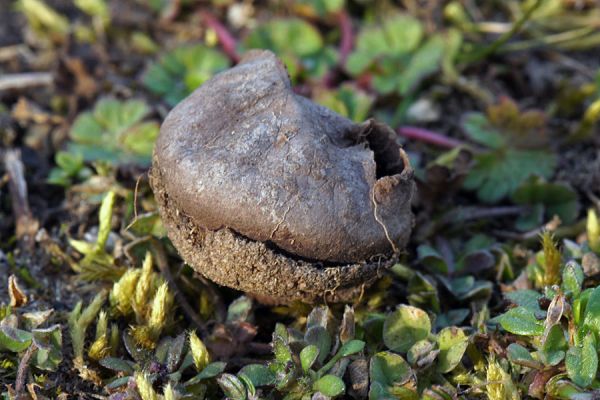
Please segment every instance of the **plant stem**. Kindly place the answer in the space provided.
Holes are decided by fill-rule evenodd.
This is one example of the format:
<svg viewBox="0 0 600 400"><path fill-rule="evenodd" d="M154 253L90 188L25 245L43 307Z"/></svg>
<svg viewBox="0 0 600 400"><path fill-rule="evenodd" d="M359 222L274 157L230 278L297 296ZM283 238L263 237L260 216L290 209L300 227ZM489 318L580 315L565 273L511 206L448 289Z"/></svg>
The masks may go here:
<svg viewBox="0 0 600 400"><path fill-rule="evenodd" d="M340 28L341 35L341 39L339 49L339 63L342 68L344 68L348 57L354 46L354 39L352 23L351 19L349 15L346 10L342 10L338 15L338 20Z"/></svg>
<svg viewBox="0 0 600 400"><path fill-rule="evenodd" d="M507 43L510 38L520 31L524 24L528 21L535 10L542 4L543 0L538 0L512 25L511 29L504 33L496 40L489 45L480 50L470 54L465 55L461 61L464 61L470 63L479 61L497 52L503 45Z"/></svg>
<svg viewBox="0 0 600 400"><path fill-rule="evenodd" d="M213 15L207 11L201 11L200 13L204 22L210 28L214 30L217 36L219 42L223 50L228 57L235 63L236 63L240 60L240 56L237 52L237 41L225 26Z"/></svg>
<svg viewBox="0 0 600 400"><path fill-rule="evenodd" d="M441 147L452 149L456 147L469 147L466 143L456 139L450 138L444 135L422 128L410 126L402 126L396 130L399 135L407 138L416 140Z"/></svg>

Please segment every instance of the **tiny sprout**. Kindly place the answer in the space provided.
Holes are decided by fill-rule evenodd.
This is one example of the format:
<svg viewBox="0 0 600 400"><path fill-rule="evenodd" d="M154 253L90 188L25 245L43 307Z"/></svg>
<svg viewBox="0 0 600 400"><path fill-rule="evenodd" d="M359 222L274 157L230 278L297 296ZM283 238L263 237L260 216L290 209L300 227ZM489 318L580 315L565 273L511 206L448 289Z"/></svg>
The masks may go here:
<svg viewBox="0 0 600 400"><path fill-rule="evenodd" d="M589 209L587 219L587 232L589 247L595 252L600 252L600 225L595 209Z"/></svg>
<svg viewBox="0 0 600 400"><path fill-rule="evenodd" d="M174 299L168 288L168 285L165 281L158 289L155 295L152 305L152 309L148 325L157 339L160 334L167 323L167 319L170 314L173 306Z"/></svg>
<svg viewBox="0 0 600 400"><path fill-rule="evenodd" d="M192 331L189 336L190 347L192 355L193 360L197 370L200 372L210 363L210 355L204 343L198 337L194 331Z"/></svg>
<svg viewBox="0 0 600 400"><path fill-rule="evenodd" d="M135 374L135 379L137 386L138 391L142 400L160 400L158 395L153 388L148 375L143 373L139 372Z"/></svg>

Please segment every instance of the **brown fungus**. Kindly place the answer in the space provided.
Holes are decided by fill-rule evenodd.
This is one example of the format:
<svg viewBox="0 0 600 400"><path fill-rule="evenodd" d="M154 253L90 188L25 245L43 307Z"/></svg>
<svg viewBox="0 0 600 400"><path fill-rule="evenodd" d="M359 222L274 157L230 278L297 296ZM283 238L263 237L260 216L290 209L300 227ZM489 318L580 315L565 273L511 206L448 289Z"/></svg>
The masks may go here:
<svg viewBox="0 0 600 400"><path fill-rule="evenodd" d="M357 124L293 92L286 69L270 51L251 51L233 68L216 75L173 109L164 122L154 150L151 182L168 235L185 261L201 274L220 284L279 301L348 301L376 279L381 270L389 266L408 240L413 222L410 206L414 190L413 174L406 155L396 142L394 133L389 127L372 120Z"/></svg>

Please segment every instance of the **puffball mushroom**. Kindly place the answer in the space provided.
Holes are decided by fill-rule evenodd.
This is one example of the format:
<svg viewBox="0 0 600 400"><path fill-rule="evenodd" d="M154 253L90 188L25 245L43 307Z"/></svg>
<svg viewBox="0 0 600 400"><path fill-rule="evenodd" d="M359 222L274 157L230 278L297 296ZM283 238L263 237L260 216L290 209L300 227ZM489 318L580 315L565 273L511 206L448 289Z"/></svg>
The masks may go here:
<svg viewBox="0 0 600 400"><path fill-rule="evenodd" d="M165 119L154 149L150 180L169 237L184 260L199 273L220 284L283 303L299 300L310 303L322 300L334 302L350 300L376 279L380 272L391 265L408 240L413 223L410 206L415 187L412 170L406 155L396 142L393 130L381 123L371 120L357 124L293 92L285 67L272 52L255 50L247 53L238 65L213 77L174 108Z"/></svg>

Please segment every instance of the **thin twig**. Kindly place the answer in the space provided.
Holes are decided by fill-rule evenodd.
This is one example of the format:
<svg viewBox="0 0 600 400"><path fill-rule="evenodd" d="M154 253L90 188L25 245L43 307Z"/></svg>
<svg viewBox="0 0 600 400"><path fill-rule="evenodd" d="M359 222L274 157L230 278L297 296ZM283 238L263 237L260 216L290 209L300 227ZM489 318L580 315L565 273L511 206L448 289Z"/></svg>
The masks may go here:
<svg viewBox="0 0 600 400"><path fill-rule="evenodd" d="M214 30L217 36L219 42L223 50L228 57L235 63L236 63L240 60L240 56L237 52L237 44L236 40L226 27L213 15L209 11L203 10L200 14L205 24L210 28Z"/></svg>
<svg viewBox="0 0 600 400"><path fill-rule="evenodd" d="M467 143L461 141L456 139L450 138L444 135L422 128L410 126L401 126L397 131L399 135L407 138L416 140L438 146L452 149L456 147L469 147Z"/></svg>
<svg viewBox="0 0 600 400"><path fill-rule="evenodd" d="M468 206L466 207L461 207L450 211L440 218L439 222L444 225L452 223L460 223L475 220L519 215L525 211L527 207L519 206L506 206L490 207Z"/></svg>
<svg viewBox="0 0 600 400"><path fill-rule="evenodd" d="M194 324L199 331L202 337L208 336L208 331L205 324L188 302L184 294L177 285L171 273L163 246L159 241L153 238L151 241L155 250L157 266L178 300L178 305L180 306L190 322Z"/></svg>
<svg viewBox="0 0 600 400"><path fill-rule="evenodd" d="M25 386L27 373L31 359L37 347L33 342L27 349L20 360L18 368L17 373L15 384L15 390L16 394L15 398L18 400L21 399L21 394Z"/></svg>
<svg viewBox="0 0 600 400"><path fill-rule="evenodd" d="M0 91L9 90L17 90L40 86L47 86L53 84L53 75L48 72L34 72L30 73L21 73L4 75L0 77Z"/></svg>
<svg viewBox="0 0 600 400"><path fill-rule="evenodd" d="M3 156L3 160L9 179L9 189L15 220L15 231L17 239L24 241L25 245L30 249L33 245L35 235L39 227L39 222L33 216L29 207L27 185L24 176L24 167L21 158L21 154L19 150L10 149L4 152Z"/></svg>

